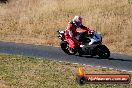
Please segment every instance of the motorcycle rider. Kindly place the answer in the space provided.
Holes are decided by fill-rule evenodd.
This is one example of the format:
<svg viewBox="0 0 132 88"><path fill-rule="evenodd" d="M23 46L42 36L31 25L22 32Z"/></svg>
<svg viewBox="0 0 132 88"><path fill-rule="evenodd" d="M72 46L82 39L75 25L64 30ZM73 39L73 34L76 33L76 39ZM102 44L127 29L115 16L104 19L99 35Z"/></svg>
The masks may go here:
<svg viewBox="0 0 132 88"><path fill-rule="evenodd" d="M86 27L83 25L82 24L82 19L80 16L76 16L72 19L71 23L70 21L65 31L65 35L64 33L65 37L65 38L69 44L69 50L71 54L73 51L77 46L78 45L80 45L80 47L83 46L75 37L76 37L78 33L76 29L79 28L83 29L84 30L89 33L93 33L93 29L92 31L91 29ZM90 37L91 42L89 42L89 45L91 45L95 40L91 38Z"/></svg>

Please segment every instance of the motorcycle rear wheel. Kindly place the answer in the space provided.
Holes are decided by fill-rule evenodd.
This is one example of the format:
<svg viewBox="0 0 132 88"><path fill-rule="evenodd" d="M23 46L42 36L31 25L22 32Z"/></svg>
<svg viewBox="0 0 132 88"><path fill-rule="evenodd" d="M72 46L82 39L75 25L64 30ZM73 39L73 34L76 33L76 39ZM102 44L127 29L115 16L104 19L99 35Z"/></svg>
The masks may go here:
<svg viewBox="0 0 132 88"><path fill-rule="evenodd" d="M67 54L70 55L75 55L77 52L77 50L73 50L73 52L71 54L69 50L69 45L67 41L61 41L60 45L62 50Z"/></svg>

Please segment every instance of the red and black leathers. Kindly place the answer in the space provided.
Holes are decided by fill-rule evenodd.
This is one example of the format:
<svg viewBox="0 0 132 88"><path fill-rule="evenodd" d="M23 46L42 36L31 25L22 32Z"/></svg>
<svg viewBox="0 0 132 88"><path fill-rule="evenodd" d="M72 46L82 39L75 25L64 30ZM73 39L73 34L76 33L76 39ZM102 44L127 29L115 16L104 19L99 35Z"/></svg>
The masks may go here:
<svg viewBox="0 0 132 88"><path fill-rule="evenodd" d="M76 25L75 26L73 22L70 22L67 27L65 31L65 38L69 44L69 48L71 48L75 49L77 45L81 44L79 42L75 37L75 35L76 37L78 33L76 29L79 28L80 28L88 32L93 30L91 30L91 29L84 26L85 25L80 25L78 28Z"/></svg>

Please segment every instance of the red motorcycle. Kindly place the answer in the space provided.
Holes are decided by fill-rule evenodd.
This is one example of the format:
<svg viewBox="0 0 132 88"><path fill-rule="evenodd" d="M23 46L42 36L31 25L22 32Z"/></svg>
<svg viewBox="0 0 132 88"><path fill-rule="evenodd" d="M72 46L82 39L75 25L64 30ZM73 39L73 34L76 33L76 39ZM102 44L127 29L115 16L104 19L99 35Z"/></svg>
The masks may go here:
<svg viewBox="0 0 132 88"><path fill-rule="evenodd" d="M104 58L102 59L109 58L110 56L110 52L108 48L104 45L102 43L102 37L100 33L98 32L94 32L91 34L84 32L79 32L77 36L76 35L76 39L80 42L83 42L84 46L83 47L79 45L77 47L72 53L69 51L69 45L65 38L64 33L64 31L57 31L58 35L58 38L61 39L60 45L62 50L67 54L70 55L74 55L78 52L80 56L85 55L89 55L94 56L98 55L100 59L101 58ZM89 45L90 39L91 38L98 38L98 41L96 41L91 45Z"/></svg>

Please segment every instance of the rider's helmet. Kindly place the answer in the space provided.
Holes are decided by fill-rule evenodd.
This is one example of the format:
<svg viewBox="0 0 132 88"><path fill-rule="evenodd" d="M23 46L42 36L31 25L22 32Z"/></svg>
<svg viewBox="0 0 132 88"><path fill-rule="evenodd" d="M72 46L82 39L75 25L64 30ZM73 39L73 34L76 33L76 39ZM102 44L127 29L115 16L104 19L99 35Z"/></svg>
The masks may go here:
<svg viewBox="0 0 132 88"><path fill-rule="evenodd" d="M81 25L82 25L82 18L79 16L75 16L72 20L72 21L74 24L75 25L78 27Z"/></svg>

